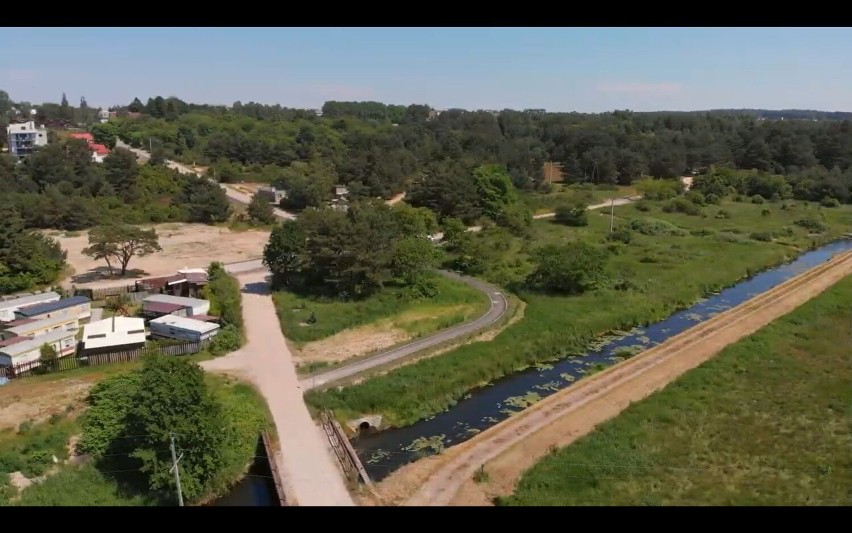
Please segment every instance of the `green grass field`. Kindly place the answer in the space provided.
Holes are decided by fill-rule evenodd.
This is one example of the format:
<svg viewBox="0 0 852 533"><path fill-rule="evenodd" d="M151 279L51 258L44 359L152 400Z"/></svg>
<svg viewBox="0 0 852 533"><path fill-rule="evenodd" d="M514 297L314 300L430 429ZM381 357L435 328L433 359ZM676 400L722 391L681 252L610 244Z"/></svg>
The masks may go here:
<svg viewBox="0 0 852 533"><path fill-rule="evenodd" d="M389 319L391 327L398 326L416 337L463 322L485 312L489 304L488 297L466 284L435 275L431 277L437 288L437 295L431 299L417 300L406 297L406 288L388 285L377 294L361 301L345 301L328 298L302 296L289 292L277 292L272 295L283 332L288 339L297 343L303 343L322 339L344 330ZM316 323L307 324L311 314L315 315Z"/></svg>
<svg viewBox="0 0 852 533"><path fill-rule="evenodd" d="M513 496L499 500L504 505L852 505L852 369L848 348L852 342L849 303L852 299L852 279L846 279L796 310L722 351L719 355L652 396L636 404L575 443L547 457L524 474Z"/></svg>
<svg viewBox="0 0 852 533"><path fill-rule="evenodd" d="M60 461L67 459L69 438L81 432L80 420L76 415L85 416L85 412L77 413L67 411L53 415L50 420L38 424L24 423L18 429L0 432L0 505L41 506L113 506L172 505L172 502L163 502L139 489L132 473L102 471L91 464L79 465L54 465L53 455ZM214 392L221 398L227 418L235 421L241 429L254 434L254 423L261 418L266 427L272 428L271 418L264 400L251 386L218 375L207 375L206 380ZM9 484L8 473L19 471L30 478L48 473L53 469L59 469L44 481L21 491L19 500L11 501L16 492ZM222 472L222 478L228 483L237 481L243 474L242 461L236 460L228 471Z"/></svg>
<svg viewBox="0 0 852 533"><path fill-rule="evenodd" d="M580 200L589 205L597 204L613 198L631 196L637 194L635 188L626 186L586 185L570 185L556 184L553 191L549 193L530 192L526 191L520 193L522 201L536 214L553 212L556 207L560 205Z"/></svg>
<svg viewBox="0 0 852 533"><path fill-rule="evenodd" d="M727 203L703 208L708 217L661 212L661 202L650 202L651 211L640 211L635 204L615 208L616 228L631 219L650 217L674 223L694 233L684 236L644 235L636 232L629 245L608 243L612 251L608 269L612 279L621 280L620 286L611 286L577 296L555 296L518 289L520 297L527 302L524 319L501 332L493 341L468 344L434 358L426 359L350 387L310 392L305 397L312 406L332 408L343 419L371 413L383 414L385 423L394 426L408 425L450 407L471 389L541 362L545 362L585 351L594 339L603 334L661 320L676 311L751 274L791 259L817 242L829 240L852 230L852 207L824 209L830 231L815 237L793 223L817 207L800 204L785 210L778 204ZM527 260L530 251L543 244L580 239L602 244L609 230L609 213L591 212L588 227L568 228L545 219L533 222L533 237L527 242L501 235L499 229L484 231L477 238L485 239L503 249L482 276L504 286L515 286L532 270ZM751 233L777 231L777 240L769 242L753 239ZM726 210L730 218L715 218L719 209Z"/></svg>

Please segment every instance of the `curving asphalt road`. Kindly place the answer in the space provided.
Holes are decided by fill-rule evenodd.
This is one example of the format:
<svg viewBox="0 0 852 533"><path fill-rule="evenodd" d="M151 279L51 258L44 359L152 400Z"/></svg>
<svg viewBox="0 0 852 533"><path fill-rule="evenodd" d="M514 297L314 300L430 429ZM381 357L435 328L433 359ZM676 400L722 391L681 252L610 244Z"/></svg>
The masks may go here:
<svg viewBox="0 0 852 533"><path fill-rule="evenodd" d="M484 293L489 297L491 304L487 312L475 320L446 329L397 347L385 350L367 358L351 362L332 369L309 376L300 380L301 388L305 390L326 386L361 373L378 366L383 365L440 344L484 329L502 318L508 310L508 302L506 298L498 288L477 279L447 271L439 270L440 274L451 279L460 281Z"/></svg>

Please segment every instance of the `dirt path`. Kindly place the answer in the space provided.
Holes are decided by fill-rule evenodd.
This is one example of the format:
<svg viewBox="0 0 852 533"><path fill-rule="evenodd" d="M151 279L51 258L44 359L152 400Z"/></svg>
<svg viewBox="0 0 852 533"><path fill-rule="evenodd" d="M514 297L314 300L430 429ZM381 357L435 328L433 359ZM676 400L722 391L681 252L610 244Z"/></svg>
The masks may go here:
<svg viewBox="0 0 852 533"><path fill-rule="evenodd" d="M563 446L592 431L594 427L616 415L632 403L640 400L659 390L686 372L708 360L728 345L750 334L816 296L852 272L852 252L847 252L784 283L773 289L684 332L645 352L549 397L517 415L491 428L467 442L451 449L443 456L410 471L411 478L429 477L417 493L407 501L406 505L490 505L493 496L510 494L522 473L534 464L554 446ZM473 474L483 465L490 481L480 485L472 481ZM402 480L397 480L396 485L406 485Z"/></svg>
<svg viewBox="0 0 852 533"><path fill-rule="evenodd" d="M278 433L281 451L275 457L289 501L301 506L349 506L354 505L327 440L307 411L290 352L280 329L275 309L269 294L264 272L252 272L241 276L243 312L247 333L247 343L243 348L224 357L200 364L205 370L232 374L248 380L257 386L269 406Z"/></svg>

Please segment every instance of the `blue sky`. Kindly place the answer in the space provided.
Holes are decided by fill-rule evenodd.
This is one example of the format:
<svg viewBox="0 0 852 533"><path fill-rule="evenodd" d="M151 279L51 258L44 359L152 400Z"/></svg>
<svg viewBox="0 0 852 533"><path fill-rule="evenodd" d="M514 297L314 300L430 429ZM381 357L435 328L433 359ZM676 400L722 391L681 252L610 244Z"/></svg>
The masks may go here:
<svg viewBox="0 0 852 533"><path fill-rule="evenodd" d="M8 91L13 99L35 102L58 101L63 91L74 104L83 94L91 106L125 104L137 96L144 100L153 95L176 96L188 101L224 104L253 101L296 107L320 107L325 100L374 100L396 104L425 103L437 108L460 107L471 109L542 108L552 111L598 112L615 109L650 110L688 110L718 108L797 108L852 111L852 28L438 28L3 28L0 32L0 88Z"/></svg>

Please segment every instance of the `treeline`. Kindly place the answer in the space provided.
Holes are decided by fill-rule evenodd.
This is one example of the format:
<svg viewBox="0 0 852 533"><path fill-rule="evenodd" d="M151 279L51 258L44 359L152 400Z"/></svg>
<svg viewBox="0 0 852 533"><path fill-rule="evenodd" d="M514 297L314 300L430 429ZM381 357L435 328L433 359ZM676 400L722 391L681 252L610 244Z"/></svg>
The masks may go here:
<svg viewBox="0 0 852 533"><path fill-rule="evenodd" d="M154 223L171 221L220 222L228 219L230 207L225 194L220 187L204 179L184 175L160 165L139 165L134 154L126 150L117 149L105 157L103 163L94 163L85 141L71 139L47 145L18 164L9 156L0 155L0 183L6 206L22 219L25 227L79 230L107 222Z"/></svg>
<svg viewBox="0 0 852 533"><path fill-rule="evenodd" d="M436 113L426 105L390 106L375 102L326 102L321 117L309 111L236 102L231 108L204 106L174 102L171 113L165 112L171 99L164 99L160 110L157 97L141 107L143 115L136 119L122 119L92 128L99 138L118 136L137 146L160 143L167 157L212 166L211 173L224 182L238 180L273 182L290 171L306 175L304 179L346 184L367 197L387 197L407 189L409 185L422 179L437 164L457 164L468 169L485 164L504 165L517 189L547 188L542 176L542 164L548 160L561 164L566 181L628 184L645 175L668 178L706 171L711 165L757 170L780 175L838 170L844 177L852 164L852 129L846 115L805 111L720 111L685 113L616 111L602 114L548 113L537 110L496 112L453 110ZM804 120L770 120L774 113Z"/></svg>

